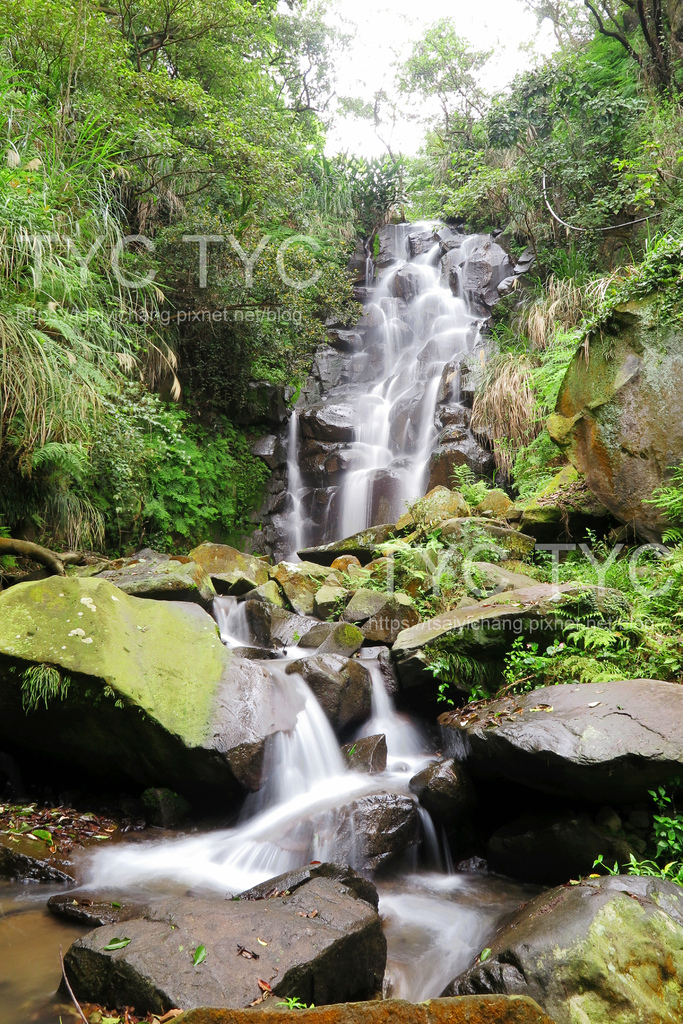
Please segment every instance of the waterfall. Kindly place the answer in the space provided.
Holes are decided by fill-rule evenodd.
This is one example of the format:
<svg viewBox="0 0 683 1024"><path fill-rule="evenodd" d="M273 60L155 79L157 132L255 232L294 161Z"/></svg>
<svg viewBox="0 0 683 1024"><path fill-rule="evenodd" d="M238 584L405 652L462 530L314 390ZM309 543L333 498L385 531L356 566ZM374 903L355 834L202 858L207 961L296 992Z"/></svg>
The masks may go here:
<svg viewBox="0 0 683 1024"><path fill-rule="evenodd" d="M365 307L360 329L365 332L363 350L348 356L338 383L326 388L314 411L346 409L346 422L352 424L353 436L343 440L326 421L319 429L305 409L291 417L289 440L289 488L292 498L291 535L297 546L332 541L380 522L395 522L406 510L406 504L422 496L428 488L430 459L443 426L439 413L448 410L447 423L459 423L462 437L469 436L471 451L478 447L464 425L465 416L457 417L460 362L482 345L479 328L485 316L476 286L482 236L459 237L457 253L463 266L447 264L450 248L440 262L441 242L427 242L427 248L411 259L407 252L408 238L425 231L428 239L436 230L433 224L396 225L384 239L385 251L377 277L369 256L366 265ZM302 475L299 465L298 416L307 415L306 472ZM317 446L320 458L310 457ZM319 511L328 508L324 522Z"/></svg>
<svg viewBox="0 0 683 1024"><path fill-rule="evenodd" d="M343 761L337 739L316 698L299 675L286 675L277 667L269 666L274 682L294 708L302 706L292 732L278 732L269 738L264 759L264 782L261 790L247 800L242 821L234 828L172 841L124 844L97 851L90 863L89 883L97 888L125 885L175 884L206 887L233 895L284 871L315 860L340 861L363 867L356 841L353 802L363 797L381 793L409 795L408 784L414 765L421 766L430 759L418 734L396 715L379 673L373 672L373 704L372 731L386 726L392 761L385 773L371 775L349 770Z"/></svg>
<svg viewBox="0 0 683 1024"><path fill-rule="evenodd" d="M290 417L287 453L287 476L289 492L291 497L290 528L290 545L291 551L290 560L297 557L295 552L303 546L302 494L302 486L299 465L299 424L297 411L293 410Z"/></svg>

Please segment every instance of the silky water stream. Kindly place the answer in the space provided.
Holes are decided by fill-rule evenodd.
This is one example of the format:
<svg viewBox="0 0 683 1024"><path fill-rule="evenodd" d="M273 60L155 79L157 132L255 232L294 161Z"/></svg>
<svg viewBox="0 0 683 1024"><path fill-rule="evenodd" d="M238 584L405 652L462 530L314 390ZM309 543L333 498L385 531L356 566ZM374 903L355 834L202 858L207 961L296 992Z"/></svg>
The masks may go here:
<svg viewBox="0 0 683 1024"><path fill-rule="evenodd" d="M309 861L340 861L364 871L362 843L354 824L354 803L368 796L391 793L412 798L408 780L437 755L432 743L408 717L397 713L377 660L364 658L373 682L372 715L357 735L385 734L388 754L386 771L373 776L349 770L342 759L339 743L320 705L301 677L284 671L289 661L313 652L290 647L275 660L262 661L281 700L298 711L295 729L271 735L265 751L263 788L248 798L234 827L155 840L124 840L88 856L80 866L84 889L117 898L148 900L170 893L195 891L224 898ZM345 451L346 471L330 490L328 523L312 523L307 498L310 488L299 469L300 416L291 416L289 439L289 482L292 551L308 543L347 535L376 521L378 488L383 490L383 521L394 521L405 509L405 501L424 492L430 455L439 430L438 403L458 412L458 382L443 389L444 371L480 346L479 319L465 292L456 298L439 274L436 246L409 262L401 258L406 232L398 230L398 260L381 274L366 310L375 325L369 344L377 373L340 393L353 407L355 432ZM427 812L420 807L421 842L390 871L376 878L388 948L385 994L417 1001L439 995L452 978L470 965L504 918L532 894L528 889L496 876L454 872L445 837L438 835ZM47 998L60 979L58 951L84 930L49 917L45 911L45 887L0 885L0 1024L57 1024L60 1010ZM242 602L220 598L213 609L225 644L235 651L255 646ZM339 389L332 389L326 400L337 401Z"/></svg>

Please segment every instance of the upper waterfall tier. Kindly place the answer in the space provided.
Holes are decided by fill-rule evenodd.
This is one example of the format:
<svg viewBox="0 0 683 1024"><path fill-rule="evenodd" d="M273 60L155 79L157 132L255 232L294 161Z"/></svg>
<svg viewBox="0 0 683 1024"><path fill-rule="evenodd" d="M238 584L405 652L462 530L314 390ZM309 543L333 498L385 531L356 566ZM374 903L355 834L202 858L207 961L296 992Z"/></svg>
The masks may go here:
<svg viewBox="0 0 683 1024"><path fill-rule="evenodd" d="M485 350L480 330L497 298L511 287L515 270L507 254L490 236L461 234L449 227L423 223L386 226L381 232L372 285L364 290L364 313L354 329L330 331L330 347L317 352L312 385L304 390L290 424L288 474L290 496L289 551L338 538L378 523L395 522L410 502L438 483L450 485L454 467L465 463L478 474L487 474L492 468L491 454L479 445L469 430L469 411L462 392L464 358ZM367 269L364 263L358 278L366 281Z"/></svg>

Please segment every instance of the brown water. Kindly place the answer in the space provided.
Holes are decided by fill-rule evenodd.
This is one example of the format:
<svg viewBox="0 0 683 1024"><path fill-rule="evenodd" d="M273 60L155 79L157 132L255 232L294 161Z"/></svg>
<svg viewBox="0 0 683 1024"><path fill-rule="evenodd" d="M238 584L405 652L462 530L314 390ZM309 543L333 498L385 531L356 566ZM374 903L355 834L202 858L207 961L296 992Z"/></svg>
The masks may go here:
<svg viewBox="0 0 683 1024"><path fill-rule="evenodd" d="M44 885L22 885L0 882L0 1024L59 1024L60 1016L63 1024L71 1024L72 1007L65 1005L56 993L61 977L59 954L60 945L65 953L72 942L87 931L86 927L61 921L46 910L46 901L53 891L60 891Z"/></svg>

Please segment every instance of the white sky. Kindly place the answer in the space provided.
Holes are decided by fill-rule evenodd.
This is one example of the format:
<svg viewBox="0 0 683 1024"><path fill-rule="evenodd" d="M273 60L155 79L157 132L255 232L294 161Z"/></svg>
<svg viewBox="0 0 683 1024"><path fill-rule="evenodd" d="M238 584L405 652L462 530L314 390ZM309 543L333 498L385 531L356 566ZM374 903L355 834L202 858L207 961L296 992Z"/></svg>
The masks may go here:
<svg viewBox="0 0 683 1024"><path fill-rule="evenodd" d="M385 87L391 94L394 75L392 64L397 57L406 58L412 45L428 25L443 17L451 18L459 35L466 37L477 50L495 48L495 53L482 71L482 83L489 92L501 91L519 72L532 66L535 58L519 46L534 42L536 53L550 52L554 42L551 31L546 27L538 31L535 17L520 0L433 0L395 0L390 4L384 0L341 0L342 17L348 22L343 28L356 36L350 48L339 56L337 64L337 93L341 96L358 96L370 101L378 88ZM371 125L359 120L339 117L328 133L327 152L333 154L342 150L369 157L385 152ZM391 141L392 149L408 154L417 153L422 137L422 129L414 121L404 120L396 129Z"/></svg>

